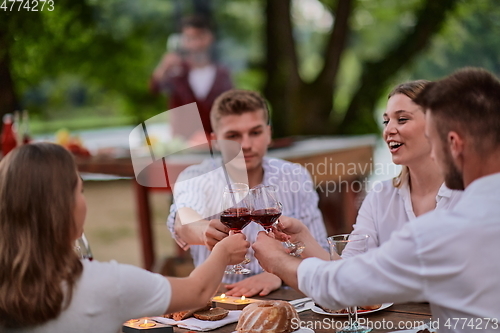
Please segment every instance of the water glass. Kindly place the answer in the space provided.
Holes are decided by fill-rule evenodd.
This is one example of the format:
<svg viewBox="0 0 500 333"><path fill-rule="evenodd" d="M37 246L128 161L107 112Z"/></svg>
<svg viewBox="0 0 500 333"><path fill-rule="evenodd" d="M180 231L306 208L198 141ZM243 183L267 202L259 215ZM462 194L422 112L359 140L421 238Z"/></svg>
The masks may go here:
<svg viewBox="0 0 500 333"><path fill-rule="evenodd" d="M361 235L353 234L342 234L328 237L331 261L337 259L337 255L341 257L344 250L348 249L356 254L366 252L367 248L368 235L360 234ZM357 306L352 306L347 308L348 320L348 325L337 332L344 333L366 333L371 331L373 329L362 326L358 323L357 312Z"/></svg>

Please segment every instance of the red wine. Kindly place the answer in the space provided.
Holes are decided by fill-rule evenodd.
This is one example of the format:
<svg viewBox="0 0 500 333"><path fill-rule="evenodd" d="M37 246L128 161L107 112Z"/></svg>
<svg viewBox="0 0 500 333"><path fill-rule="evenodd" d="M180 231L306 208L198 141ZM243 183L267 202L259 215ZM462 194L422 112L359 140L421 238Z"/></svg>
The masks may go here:
<svg viewBox="0 0 500 333"><path fill-rule="evenodd" d="M270 228L277 220L281 215L281 213L278 209L274 208L266 208L268 209L264 209L254 210L251 216L252 220L263 226L265 228Z"/></svg>
<svg viewBox="0 0 500 333"><path fill-rule="evenodd" d="M246 208L231 208L222 212L220 219L222 223L228 227L232 230L237 231L241 231L245 227L251 222L251 218L250 211Z"/></svg>

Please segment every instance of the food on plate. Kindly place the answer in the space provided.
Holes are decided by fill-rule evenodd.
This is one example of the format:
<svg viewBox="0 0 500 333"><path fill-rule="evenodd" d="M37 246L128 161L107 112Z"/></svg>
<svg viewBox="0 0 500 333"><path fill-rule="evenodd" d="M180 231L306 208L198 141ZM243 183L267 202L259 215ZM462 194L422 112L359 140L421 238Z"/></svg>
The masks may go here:
<svg viewBox="0 0 500 333"><path fill-rule="evenodd" d="M376 305L359 306L357 307L357 311L358 313L367 311L371 311L379 309L382 305L383 304L374 304ZM324 311L328 313L335 314L347 314L347 309L345 308L338 310L333 310L323 307L320 305L316 303L315 305L320 308Z"/></svg>
<svg viewBox="0 0 500 333"><path fill-rule="evenodd" d="M89 157L90 153L87 148L85 148L81 139L77 136L71 136L70 132L66 129L61 129L56 132L56 143L63 146L72 153L77 156L84 157Z"/></svg>
<svg viewBox="0 0 500 333"><path fill-rule="evenodd" d="M168 314L165 314L164 317L167 318L173 319L177 321L183 320L193 316L194 313L199 311L203 311L210 310L211 306L211 302L204 306L205 307L189 310L176 312Z"/></svg>
<svg viewBox="0 0 500 333"><path fill-rule="evenodd" d="M383 304L377 304L373 305L370 305L358 306L358 309L361 310L367 311L371 311L379 309L382 305Z"/></svg>
<svg viewBox="0 0 500 333"><path fill-rule="evenodd" d="M211 321L215 321L220 320L226 317L229 313L230 312L226 309L218 307L203 311L198 311L193 314L194 317L200 320Z"/></svg>
<svg viewBox="0 0 500 333"><path fill-rule="evenodd" d="M264 332L269 333L289 333L295 330L292 327L294 322L298 322L299 318L298 314L294 307L289 302L274 300L272 301L264 301L251 304L244 308L241 314L236 328L237 332L242 333Z"/></svg>

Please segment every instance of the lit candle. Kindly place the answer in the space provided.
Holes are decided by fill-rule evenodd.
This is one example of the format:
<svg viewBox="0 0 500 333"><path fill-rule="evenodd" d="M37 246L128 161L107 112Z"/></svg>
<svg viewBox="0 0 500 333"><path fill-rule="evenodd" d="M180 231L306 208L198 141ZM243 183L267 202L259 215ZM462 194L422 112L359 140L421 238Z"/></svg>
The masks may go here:
<svg viewBox="0 0 500 333"><path fill-rule="evenodd" d="M139 319L131 319L126 322L127 323L134 323L139 322Z"/></svg>
<svg viewBox="0 0 500 333"><path fill-rule="evenodd" d="M241 296L241 299L236 300L233 302L240 304L248 304L249 302L250 301L246 300L245 296Z"/></svg>
<svg viewBox="0 0 500 333"><path fill-rule="evenodd" d="M141 327L151 327L156 326L156 324L152 322L148 322L147 318L145 321L144 319L144 323L139 325Z"/></svg>
<svg viewBox="0 0 500 333"><path fill-rule="evenodd" d="M219 296L213 297L213 300L216 301L222 301L222 302L226 300L227 298L227 297L224 293Z"/></svg>

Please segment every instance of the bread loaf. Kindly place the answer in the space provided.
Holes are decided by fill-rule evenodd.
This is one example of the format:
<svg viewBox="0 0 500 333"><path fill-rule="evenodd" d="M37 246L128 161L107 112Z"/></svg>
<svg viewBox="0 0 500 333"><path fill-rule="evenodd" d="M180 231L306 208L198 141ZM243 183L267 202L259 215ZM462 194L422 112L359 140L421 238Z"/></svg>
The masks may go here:
<svg viewBox="0 0 500 333"><path fill-rule="evenodd" d="M253 303L244 308L240 316L236 329L240 333L289 333L293 331L293 323L298 323L299 319L298 313L292 305L285 301L264 301Z"/></svg>

